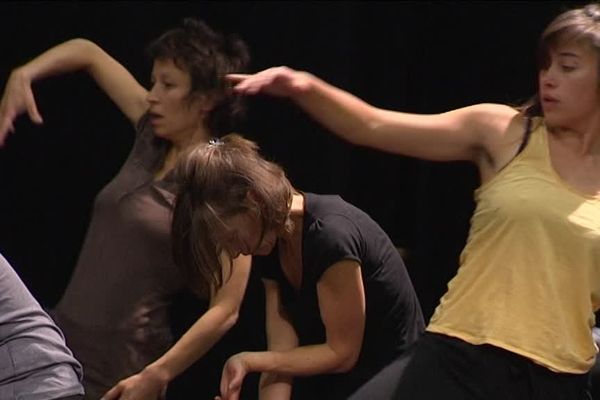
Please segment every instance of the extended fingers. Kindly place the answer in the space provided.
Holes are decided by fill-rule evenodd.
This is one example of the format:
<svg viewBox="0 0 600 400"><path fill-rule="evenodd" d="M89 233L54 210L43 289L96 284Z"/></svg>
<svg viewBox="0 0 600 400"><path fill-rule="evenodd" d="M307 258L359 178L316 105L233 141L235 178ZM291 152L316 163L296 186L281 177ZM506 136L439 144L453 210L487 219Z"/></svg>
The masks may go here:
<svg viewBox="0 0 600 400"><path fill-rule="evenodd" d="M122 390L119 385L117 385L104 394L101 400L115 400L119 399L121 394Z"/></svg>
<svg viewBox="0 0 600 400"><path fill-rule="evenodd" d="M14 133L14 126L12 122L9 118L4 118L0 123L0 147L4 145L6 140L6 138L10 133Z"/></svg>
<svg viewBox="0 0 600 400"><path fill-rule="evenodd" d="M38 110L35 100L31 91L30 90L27 94L26 101L26 105L28 114L30 118L34 123L38 124L42 124L43 122L41 115Z"/></svg>

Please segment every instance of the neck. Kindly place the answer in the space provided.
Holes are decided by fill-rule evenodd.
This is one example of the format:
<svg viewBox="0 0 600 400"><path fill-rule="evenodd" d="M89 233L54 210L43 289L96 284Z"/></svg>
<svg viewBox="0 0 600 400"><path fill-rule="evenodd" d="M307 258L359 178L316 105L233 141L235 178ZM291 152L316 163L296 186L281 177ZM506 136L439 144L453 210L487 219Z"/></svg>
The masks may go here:
<svg viewBox="0 0 600 400"><path fill-rule="evenodd" d="M292 203L290 209L290 215L292 218L297 217L303 218L302 217L304 213L304 197L302 194L298 193L294 193L292 197Z"/></svg>
<svg viewBox="0 0 600 400"><path fill-rule="evenodd" d="M560 126L548 127L548 129L558 141L572 150L572 151L580 156L595 156L600 155L600 114L584 121L580 121L577 125L571 126Z"/></svg>
<svg viewBox="0 0 600 400"><path fill-rule="evenodd" d="M184 135L182 137L172 141L171 144L171 151L177 155L183 152L189 148L202 143L206 143L210 138L212 136L207 128L203 124L194 131Z"/></svg>
<svg viewBox="0 0 600 400"><path fill-rule="evenodd" d="M162 166L155 176L157 178L162 178L174 167L179 157L189 148L199 144L207 142L210 137L208 130L202 125L192 133L183 136L185 139L171 140L171 146L168 150Z"/></svg>
<svg viewBox="0 0 600 400"><path fill-rule="evenodd" d="M301 235L302 231L302 226L304 211L304 197L302 194L295 192L292 197L292 200L289 213L290 218L293 223L293 228L291 232L283 234L280 238L280 240L283 244L288 245Z"/></svg>

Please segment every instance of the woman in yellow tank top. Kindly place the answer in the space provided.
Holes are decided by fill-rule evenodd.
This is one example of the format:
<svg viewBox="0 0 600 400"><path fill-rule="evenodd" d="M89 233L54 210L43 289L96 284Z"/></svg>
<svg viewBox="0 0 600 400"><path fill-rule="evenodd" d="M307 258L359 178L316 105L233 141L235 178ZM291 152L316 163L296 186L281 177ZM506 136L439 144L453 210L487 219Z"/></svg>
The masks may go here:
<svg viewBox="0 0 600 400"><path fill-rule="evenodd" d="M354 144L433 161L467 160L473 162L479 170L481 183L475 194L477 203L467 244L462 253L460 267L439 304L425 334L397 370L397 398L414 400L427 399L590 399L587 374L594 362L597 350L592 337L594 313L600 306L600 6L591 4L561 14L544 30L539 47L539 91L533 102L520 110L502 104L479 104L434 115L418 115L376 108L308 73L283 67L273 68L251 75L229 75L239 93L250 94L263 93L289 98L334 133ZM352 398L368 398L366 392Z"/></svg>

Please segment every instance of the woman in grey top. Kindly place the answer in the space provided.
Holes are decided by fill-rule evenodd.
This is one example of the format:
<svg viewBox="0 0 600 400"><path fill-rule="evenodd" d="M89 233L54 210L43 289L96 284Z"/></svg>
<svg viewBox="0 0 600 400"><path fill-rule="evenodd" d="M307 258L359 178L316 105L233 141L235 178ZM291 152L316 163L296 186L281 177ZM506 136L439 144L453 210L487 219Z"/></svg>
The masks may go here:
<svg viewBox="0 0 600 400"><path fill-rule="evenodd" d="M150 45L148 50L153 61L151 90L147 90L119 63L94 43L83 39L70 40L50 49L11 73L0 106L0 144L13 129L13 122L18 115L27 112L34 122L42 123L31 88L32 82L45 77L78 70L86 71L137 128L136 141L127 160L117 175L97 196L90 225L73 276L53 316L65 334L69 346L83 365L86 398L97 400L113 386L119 384L110 394L111 398L154 399L163 394L169 382L208 350L236 321L249 274L249 257L241 257L234 262L233 276L219 292L204 286L201 294L212 299L209 309L174 346L167 313L172 297L185 283L172 262L169 237L171 208L173 200L169 174L175 162L185 149L229 129L227 124L240 106L223 79L224 75L244 67L248 58L246 46L237 38L221 36L199 20L186 20L181 27L168 31Z"/></svg>
<svg viewBox="0 0 600 400"><path fill-rule="evenodd" d="M83 398L83 388L80 382L82 374L81 366L66 346L63 336L52 320L42 309L4 257L0 254L0 400L73 400Z"/></svg>

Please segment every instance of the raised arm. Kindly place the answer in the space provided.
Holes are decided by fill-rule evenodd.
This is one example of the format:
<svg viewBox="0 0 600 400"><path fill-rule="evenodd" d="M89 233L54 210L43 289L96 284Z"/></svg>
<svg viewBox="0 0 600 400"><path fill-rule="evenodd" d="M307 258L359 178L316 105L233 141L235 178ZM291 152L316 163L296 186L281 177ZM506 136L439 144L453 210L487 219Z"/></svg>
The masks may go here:
<svg viewBox="0 0 600 400"><path fill-rule="evenodd" d="M321 316L326 332L326 342L321 344L302 346L287 350L271 350L264 352L246 352L233 356L226 364L221 387L223 400L237 400L238 397L230 396L229 391L239 390L241 380L230 378L241 374L231 374L229 370L230 362L242 366L232 369L243 370L242 379L246 372L265 372L273 376L303 376L327 373L346 372L354 366L359 356L363 338L365 319L365 294L359 264L354 261L344 260L333 265L324 273L317 286Z"/></svg>
<svg viewBox="0 0 600 400"><path fill-rule="evenodd" d="M31 86L34 81L47 77L79 70L86 70L100 87L112 100L127 117L133 123L137 122L147 107L146 98L147 92L124 67L93 42L85 39L73 39L58 45L48 50L24 65L13 70L7 82L0 105L0 146L4 143L7 135L14 130L13 122L21 114L27 112L34 123L42 123L42 118L37 108Z"/></svg>
<svg viewBox="0 0 600 400"><path fill-rule="evenodd" d="M247 256L242 256L235 259L230 278L224 280L224 284L212 298L210 307L174 345L161 357L139 373L121 381L103 396L103 400L129 399L134 400L157 400L164 392L169 382L185 370L201 357L236 323L250 273L251 258ZM223 275L229 275L226 271Z"/></svg>
<svg viewBox="0 0 600 400"><path fill-rule="evenodd" d="M503 145L507 140L507 129L513 117L519 113L511 107L495 104L479 104L439 114L423 115L386 110L372 106L353 95L329 84L309 73L295 70L285 67L275 67L252 75L232 74L227 78L235 83L235 90L244 94L253 94L262 93L290 98L310 115L334 133L355 144L366 146L389 152L435 161L468 160L479 164L484 160L496 161L503 158Z"/></svg>

